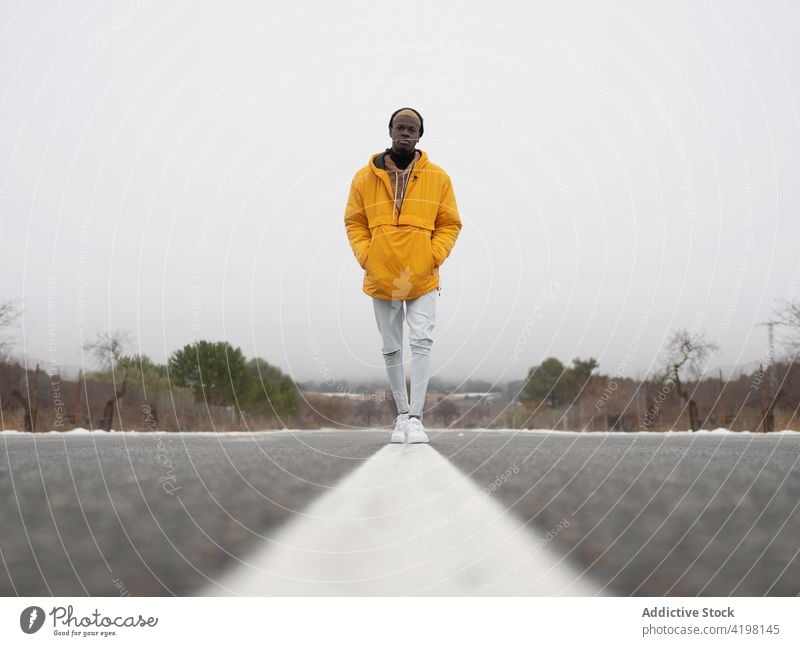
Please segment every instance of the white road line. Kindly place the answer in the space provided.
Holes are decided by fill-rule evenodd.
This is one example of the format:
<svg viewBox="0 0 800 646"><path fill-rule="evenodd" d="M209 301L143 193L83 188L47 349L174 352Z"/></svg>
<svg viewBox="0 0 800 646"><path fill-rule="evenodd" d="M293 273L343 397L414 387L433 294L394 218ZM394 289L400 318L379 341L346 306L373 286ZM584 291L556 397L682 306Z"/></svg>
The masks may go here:
<svg viewBox="0 0 800 646"><path fill-rule="evenodd" d="M244 559L246 561L198 593L202 596L240 595L245 596L368 596L445 595L514 596L525 590L525 596L558 596L569 587L568 596L588 596L599 594L599 588L584 578L573 584L580 574L553 552L551 547L429 445L387 445L342 480L337 487L318 497L305 511L308 516L298 516L278 529L264 548Z"/></svg>

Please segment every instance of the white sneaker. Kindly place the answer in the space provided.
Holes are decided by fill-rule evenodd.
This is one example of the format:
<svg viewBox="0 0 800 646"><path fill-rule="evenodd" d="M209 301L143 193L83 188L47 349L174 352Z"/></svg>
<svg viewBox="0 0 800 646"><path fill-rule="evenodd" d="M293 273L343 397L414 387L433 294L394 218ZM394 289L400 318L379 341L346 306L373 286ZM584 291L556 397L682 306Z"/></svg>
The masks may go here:
<svg viewBox="0 0 800 646"><path fill-rule="evenodd" d="M421 421L415 417L410 417L406 425L406 443L428 443L429 441Z"/></svg>
<svg viewBox="0 0 800 646"><path fill-rule="evenodd" d="M406 425L408 421L408 413L404 414L399 414L395 419L395 425L391 437L390 443L406 443Z"/></svg>

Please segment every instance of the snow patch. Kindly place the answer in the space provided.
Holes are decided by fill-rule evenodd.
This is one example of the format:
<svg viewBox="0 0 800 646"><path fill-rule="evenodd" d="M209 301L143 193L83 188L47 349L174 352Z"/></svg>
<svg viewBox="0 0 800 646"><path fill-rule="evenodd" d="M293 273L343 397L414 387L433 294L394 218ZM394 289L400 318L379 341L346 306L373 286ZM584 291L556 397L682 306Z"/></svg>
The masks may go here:
<svg viewBox="0 0 800 646"><path fill-rule="evenodd" d="M317 429L266 429L258 431L233 431L229 432L195 431L170 432L166 431L126 431L77 428L65 431L52 431L37 432L35 436L48 435L82 435L105 436L112 434L121 435L132 435L155 436L159 435L180 436L230 437L242 437L253 438L266 434L296 434L342 432L342 429L327 428ZM568 435L621 436L625 435L670 436L692 434L692 430L671 430L663 432L645 431L628 432L614 431L570 431L551 429L480 429L460 429L454 428L442 429L428 428L432 432L457 432L460 437L466 432L486 432ZM722 427L714 429L700 429L693 434L766 435L759 431L735 431ZM33 434L12 429L0 431L0 435L16 435L23 436ZM768 435L786 434L793 435L800 434L799 430L785 429ZM387 431L383 427L369 430Z"/></svg>
<svg viewBox="0 0 800 646"><path fill-rule="evenodd" d="M465 429L473 431L495 431L507 433L528 433L572 435L617 436L639 435L654 436L668 435L713 434L756 435L799 434L800 431L788 429L767 434L757 431L743 430L745 431L736 431L725 428L717 428L712 430L702 429L693 432L689 429L683 430L671 430L662 432L650 431L636 431L632 432L614 431L583 431L547 429ZM461 430L459 429L447 429L450 430Z"/></svg>
<svg viewBox="0 0 800 646"><path fill-rule="evenodd" d="M315 431L304 429L300 430L282 429L278 430L268 429L257 431L216 432L210 431L191 431L175 432L159 431L155 432L149 431L125 431L94 429L77 428L65 431L58 431L54 430L38 432L34 434L17 430L0 430L0 435L38 436L47 435L84 435L107 436L112 434L123 435L162 436L160 435L181 436L232 437L254 437L265 434L306 433Z"/></svg>

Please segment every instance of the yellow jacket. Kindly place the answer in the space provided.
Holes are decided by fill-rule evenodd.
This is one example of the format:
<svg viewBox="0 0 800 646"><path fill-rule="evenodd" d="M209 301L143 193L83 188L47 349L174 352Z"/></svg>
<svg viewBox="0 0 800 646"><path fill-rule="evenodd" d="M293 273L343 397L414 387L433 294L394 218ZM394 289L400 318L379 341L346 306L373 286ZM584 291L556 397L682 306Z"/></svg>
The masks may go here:
<svg viewBox="0 0 800 646"><path fill-rule="evenodd" d="M398 182L390 180L383 153L372 156L366 166L357 172L352 182L344 217L346 233L357 261L364 270L363 291L370 296L391 300L406 300L416 298L439 287L439 268L451 252L462 226L450 178L443 169L429 161L425 151L417 151L419 155L411 170L400 209L395 208L395 192Z"/></svg>

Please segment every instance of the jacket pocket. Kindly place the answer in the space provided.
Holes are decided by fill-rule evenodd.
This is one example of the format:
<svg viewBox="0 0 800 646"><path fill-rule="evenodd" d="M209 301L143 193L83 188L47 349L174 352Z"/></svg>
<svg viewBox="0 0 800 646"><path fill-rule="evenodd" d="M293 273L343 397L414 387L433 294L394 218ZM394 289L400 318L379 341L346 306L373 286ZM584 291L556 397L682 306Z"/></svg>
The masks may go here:
<svg viewBox="0 0 800 646"><path fill-rule="evenodd" d="M411 226L404 226L397 232L398 246L398 256L403 267L407 266L416 281L427 281L435 270L435 261L431 239L429 230Z"/></svg>
<svg viewBox="0 0 800 646"><path fill-rule="evenodd" d="M370 253L372 246L372 238L369 242L367 250L362 267L361 268L366 270L370 255Z"/></svg>

